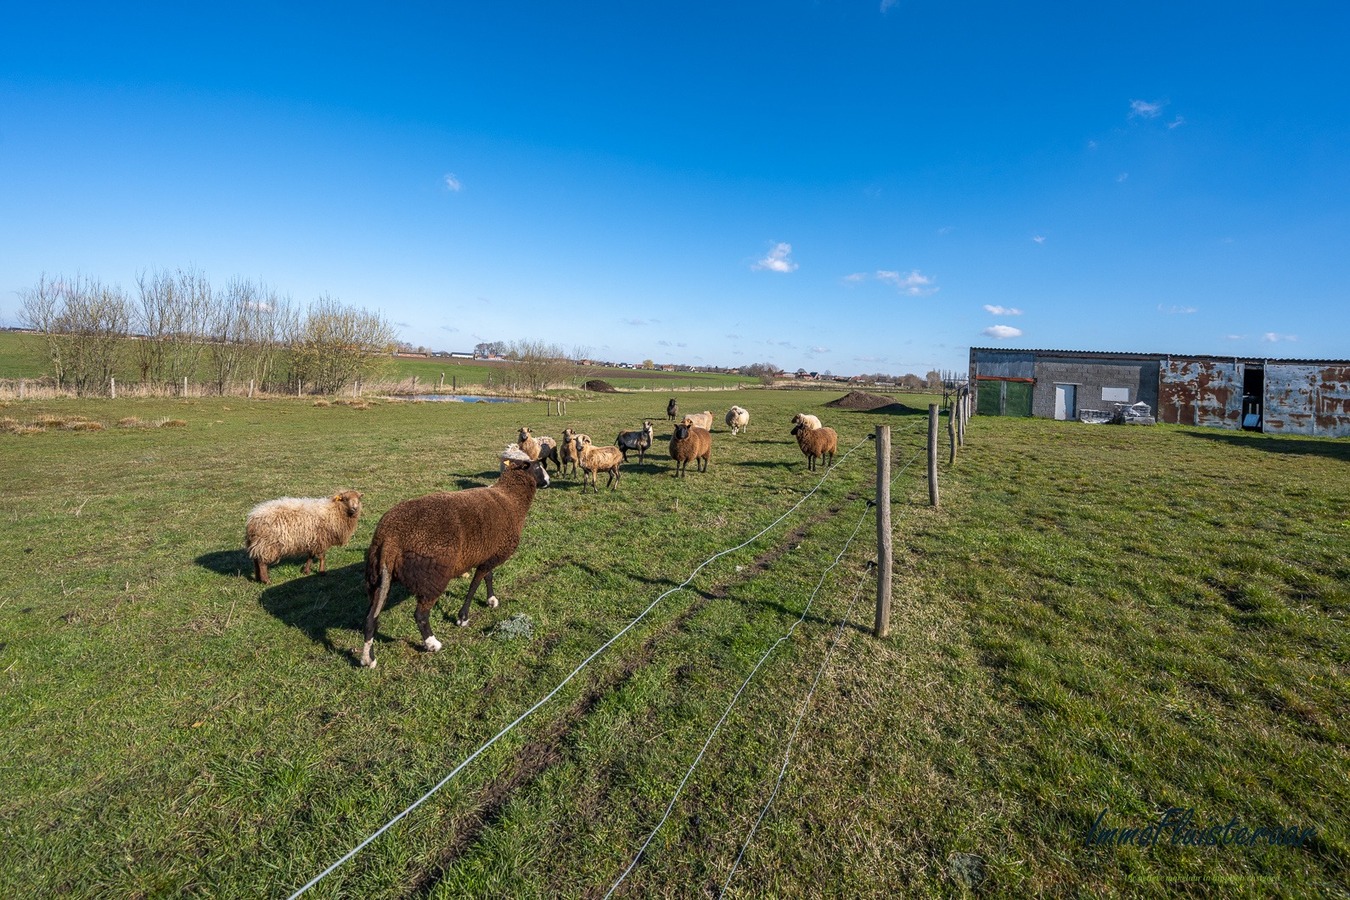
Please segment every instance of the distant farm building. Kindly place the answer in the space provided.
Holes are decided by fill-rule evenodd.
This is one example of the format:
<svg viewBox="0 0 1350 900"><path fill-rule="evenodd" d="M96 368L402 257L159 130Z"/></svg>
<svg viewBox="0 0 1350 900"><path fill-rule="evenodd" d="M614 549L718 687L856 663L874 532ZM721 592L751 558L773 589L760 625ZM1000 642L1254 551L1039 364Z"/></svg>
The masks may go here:
<svg viewBox="0 0 1350 900"><path fill-rule="evenodd" d="M1084 421L1112 413L1119 405L1147 404L1159 422L1330 437L1350 437L1350 361L1203 356L1140 353L972 348L970 352L970 380L977 414L1025 416Z"/></svg>

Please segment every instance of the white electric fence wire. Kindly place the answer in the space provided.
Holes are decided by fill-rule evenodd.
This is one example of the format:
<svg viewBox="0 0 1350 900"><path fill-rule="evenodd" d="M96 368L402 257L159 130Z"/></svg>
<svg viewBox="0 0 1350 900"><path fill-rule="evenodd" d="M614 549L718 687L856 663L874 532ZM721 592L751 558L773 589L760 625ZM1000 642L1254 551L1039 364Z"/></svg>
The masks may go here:
<svg viewBox="0 0 1350 900"><path fill-rule="evenodd" d="M773 789L755 822L752 826L719 892L719 898L725 895L731 881L759 827L780 790L788 768L797 735L820 680L825 671L838 644L865 582L865 578L861 580L837 627L835 636L805 697L786 746L782 765ZM899 469L891 479L891 484L916 460L925 453L921 449Z"/></svg>
<svg viewBox="0 0 1350 900"><path fill-rule="evenodd" d="M788 739L782 765L773 789L758 817L752 826L735 860L719 893L719 898L724 896L741 861L765 816L780 790L790 763L795 741L803 719L810 706L817 687L843 634L866 579L859 579L859 584L843 616L840 620L833 640L802 703L800 710Z"/></svg>
<svg viewBox="0 0 1350 900"><path fill-rule="evenodd" d="M640 622L668 596L686 588L705 567L721 557L745 548L781 523L819 490L831 471L867 442L870 438L860 442L843 455L823 473L815 486L787 511L763 529L739 545L720 552L700 563L683 583L659 595L649 606L578 665L554 688L456 766L440 781L423 795L322 872L289 896L288 900L295 900L328 875L340 867L436 793L479 756L552 698L591 662Z"/></svg>
<svg viewBox="0 0 1350 900"><path fill-rule="evenodd" d="M604 896L609 898L633 870L652 841L668 819L687 782L698 765L738 700L758 671L778 646L790 638L805 618L830 572L837 566L852 544L868 515L868 508L864 507L863 515L841 551L824 571L797 621L780 637L768 647L737 690L678 785L663 815L642 844L626 869L610 887Z"/></svg>

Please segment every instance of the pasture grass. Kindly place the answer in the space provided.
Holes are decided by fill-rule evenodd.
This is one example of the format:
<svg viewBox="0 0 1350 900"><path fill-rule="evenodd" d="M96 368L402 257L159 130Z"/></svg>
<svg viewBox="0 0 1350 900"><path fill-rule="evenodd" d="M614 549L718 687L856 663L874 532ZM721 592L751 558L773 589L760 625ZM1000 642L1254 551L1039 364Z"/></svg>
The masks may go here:
<svg viewBox="0 0 1350 900"><path fill-rule="evenodd" d="M8 405L10 419L102 422L104 430L0 433L0 556L9 582L0 601L0 890L7 896L286 896L387 822L554 687L662 594L647 616L439 792L313 889L312 896L601 896L629 864L755 663L801 617L802 625L767 658L729 714L619 896L716 896L776 783L788 739L828 649L839 640L804 715L781 788L730 882L728 896L1343 896L1347 879L1347 586L1350 582L1350 443L1169 427L1131 428L976 417L965 452L943 476L943 507L929 510L920 454L925 417L821 409L833 395L756 391L682 396L681 408L749 407L751 432L734 437L716 425L710 472L671 478L663 396L613 395L570 403L567 418L545 417L544 403L315 405L312 400L65 400ZM498 573L499 609L476 602L463 630L449 621L468 582L456 582L431 619L446 649L424 654L401 591L381 617L377 670L359 670L363 552L381 513L408 496L491 483L498 453L522 424L555 437L568 424L603 441L647 417L657 422L657 443L645 464L629 461L617 491L581 495L580 481L561 476L536 499L519 552ZM298 560L276 565L270 587L249 580L242 517L255 502L280 495L319 496L349 487L364 491L365 515L350 546L329 552L329 575L302 577ZM1200 824L1316 826L1304 847L1088 847L1083 839L1102 810L1110 825L1149 825L1168 807L1193 808ZM872 639L872 429L893 427L896 595L891 638ZM819 413L853 451L824 480L807 472L786 423L798 408ZM527 614L530 636L503 640L499 626ZM709 562L679 591L701 563L769 528L761 539Z"/></svg>

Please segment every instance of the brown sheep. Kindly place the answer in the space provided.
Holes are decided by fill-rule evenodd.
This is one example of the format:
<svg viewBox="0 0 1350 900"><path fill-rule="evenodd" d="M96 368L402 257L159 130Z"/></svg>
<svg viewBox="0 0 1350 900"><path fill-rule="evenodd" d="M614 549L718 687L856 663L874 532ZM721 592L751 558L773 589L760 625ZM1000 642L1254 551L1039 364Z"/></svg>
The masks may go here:
<svg viewBox="0 0 1350 900"><path fill-rule="evenodd" d="M796 436L800 449L807 458L809 471L816 471L816 460L828 456L829 461L828 465L832 465L837 449L837 433L831 427L810 428L803 424L798 424L790 432Z"/></svg>
<svg viewBox="0 0 1350 900"><path fill-rule="evenodd" d="M562 440L558 447L558 453L560 464L559 473L566 470L570 464L571 474L574 478L577 473L577 465L579 458L576 442L576 437L585 437L588 442L590 441L589 435L579 435L570 428L563 430Z"/></svg>
<svg viewBox="0 0 1350 900"><path fill-rule="evenodd" d="M686 425L701 428L710 432L713 424L713 415L711 411L704 411L704 412L686 415L682 421Z"/></svg>
<svg viewBox="0 0 1350 900"><path fill-rule="evenodd" d="M432 633L428 614L451 581L471 570L475 571L456 623L466 626L471 602L480 582L485 580L488 606L497 607L492 571L512 556L522 536L525 520L538 487L547 487L550 479L540 460L531 460L514 445L501 455L505 467L494 485L453 492L439 492L397 503L380 519L366 555L365 581L370 603L365 624L361 666L375 667L372 648L379 618L393 582L402 583L417 600L414 616L427 651L436 652L443 646Z"/></svg>
<svg viewBox="0 0 1350 900"><path fill-rule="evenodd" d="M246 516L246 552L254 560L256 578L263 584L269 584L268 567L289 556L305 556L303 574L310 575L312 559L318 558L320 574L326 574L326 551L335 546L346 546L356 529L361 508L361 492L344 490L331 497L317 498L280 498L258 504Z"/></svg>
<svg viewBox="0 0 1350 900"><path fill-rule="evenodd" d="M676 477L684 477L689 461L696 461L696 471L706 472L710 458L711 446L711 434L707 429L686 424L687 420L676 425L670 444L670 454L676 465Z"/></svg>
<svg viewBox="0 0 1350 900"><path fill-rule="evenodd" d="M608 446L595 446L587 435L580 435L575 440L580 466L583 471L583 493L588 479L594 490L598 493L598 473L602 471L608 473L607 487L613 491L620 478L620 466L624 460L623 453L618 447Z"/></svg>
<svg viewBox="0 0 1350 900"><path fill-rule="evenodd" d="M560 473L561 471L561 461L558 454L557 444L552 437L544 436L534 437L528 427L521 426L518 435L518 447L531 459L537 459L546 464L551 459Z"/></svg>

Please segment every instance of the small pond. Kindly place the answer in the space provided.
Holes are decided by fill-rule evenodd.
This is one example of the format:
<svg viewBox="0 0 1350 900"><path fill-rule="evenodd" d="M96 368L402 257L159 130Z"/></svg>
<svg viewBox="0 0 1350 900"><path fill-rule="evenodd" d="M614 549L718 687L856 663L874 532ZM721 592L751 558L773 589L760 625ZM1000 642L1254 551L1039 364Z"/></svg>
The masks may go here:
<svg viewBox="0 0 1350 900"><path fill-rule="evenodd" d="M515 398L449 394L432 394L418 396L414 399L422 401L446 402L487 403L500 403L521 402Z"/></svg>

